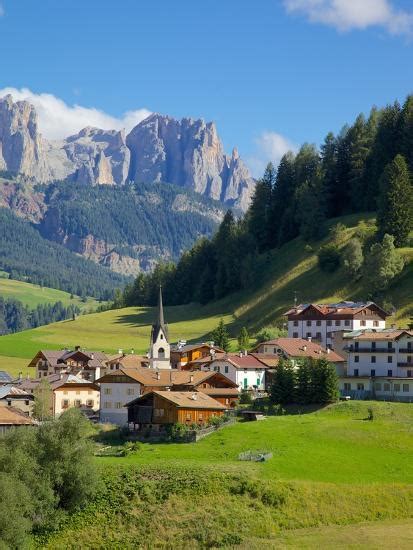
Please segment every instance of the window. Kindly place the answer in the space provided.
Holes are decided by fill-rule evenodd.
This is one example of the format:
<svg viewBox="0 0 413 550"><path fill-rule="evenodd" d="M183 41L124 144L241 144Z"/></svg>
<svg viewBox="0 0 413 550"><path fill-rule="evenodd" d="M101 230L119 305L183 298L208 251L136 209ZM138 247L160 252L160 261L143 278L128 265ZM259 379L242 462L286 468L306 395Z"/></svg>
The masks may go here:
<svg viewBox="0 0 413 550"><path fill-rule="evenodd" d="M243 385L244 389L247 389L248 387L248 379L246 378L244 378Z"/></svg>
<svg viewBox="0 0 413 550"><path fill-rule="evenodd" d="M327 320L327 326L332 326L332 321L331 320Z"/></svg>
<svg viewBox="0 0 413 550"><path fill-rule="evenodd" d="M75 407L80 407L81 405L81 400L77 399L74 401L74 402Z"/></svg>
<svg viewBox="0 0 413 550"><path fill-rule="evenodd" d="M340 326L341 325L341 321L340 320L336 320L335 322L335 326Z"/></svg>
<svg viewBox="0 0 413 550"><path fill-rule="evenodd" d="M409 392L409 385L408 383L404 383L403 386L403 392Z"/></svg>
<svg viewBox="0 0 413 550"><path fill-rule="evenodd" d="M111 408L112 408L112 402L108 401L104 402L104 408L108 409Z"/></svg>
<svg viewBox="0 0 413 550"><path fill-rule="evenodd" d="M359 363L359 356L357 355L355 356L354 357L354 361L355 363Z"/></svg>
<svg viewBox="0 0 413 550"><path fill-rule="evenodd" d="M412 356L408 355L410 356L407 356L407 363L411 363L412 361Z"/></svg>
<svg viewBox="0 0 413 550"><path fill-rule="evenodd" d="M372 342L371 344L371 348L372 350L376 350L376 342Z"/></svg>
<svg viewBox="0 0 413 550"><path fill-rule="evenodd" d="M392 377L392 369L388 369L387 374L387 376Z"/></svg>
<svg viewBox="0 0 413 550"><path fill-rule="evenodd" d="M256 384L258 388L260 385L260 378L257 378L257 381Z"/></svg>
<svg viewBox="0 0 413 550"><path fill-rule="evenodd" d="M371 377L375 377L376 373L375 369L371 369Z"/></svg>
<svg viewBox="0 0 413 550"><path fill-rule="evenodd" d="M159 348L158 353L158 357L161 358L165 358L165 352L164 348L160 347L162 348Z"/></svg>
<svg viewBox="0 0 413 550"><path fill-rule="evenodd" d="M25 400L25 405L28 406L29 406L30 402L29 400Z"/></svg>
<svg viewBox="0 0 413 550"><path fill-rule="evenodd" d="M359 347L359 343L357 340L354 345L355 352L356 351L358 351Z"/></svg>
<svg viewBox="0 0 413 550"><path fill-rule="evenodd" d="M379 391L381 391L381 383L376 383L375 385L375 389Z"/></svg>
<svg viewBox="0 0 413 550"><path fill-rule="evenodd" d="M127 395L134 395L135 392L134 388L127 388Z"/></svg>
<svg viewBox="0 0 413 550"><path fill-rule="evenodd" d="M115 407L118 409L122 408L122 403L120 402L116 402Z"/></svg>
<svg viewBox="0 0 413 550"><path fill-rule="evenodd" d="M357 390L362 391L364 390L364 383L357 383Z"/></svg>
<svg viewBox="0 0 413 550"><path fill-rule="evenodd" d="M321 326L321 320L317 320L316 322L316 326Z"/></svg>
<svg viewBox="0 0 413 550"><path fill-rule="evenodd" d="M11 406L12 404L11 400L8 400L7 403L8 406Z"/></svg>
<svg viewBox="0 0 413 550"><path fill-rule="evenodd" d="M154 409L154 416L163 417L164 415L164 409Z"/></svg>
<svg viewBox="0 0 413 550"><path fill-rule="evenodd" d="M390 349L391 350L393 345L392 342L388 342L387 345L388 349Z"/></svg>
<svg viewBox="0 0 413 550"><path fill-rule="evenodd" d="M298 332L293 332L293 338L298 338Z"/></svg>
<svg viewBox="0 0 413 550"><path fill-rule="evenodd" d="M69 406L69 400L65 399L62 400L62 405L61 405L63 409L68 408Z"/></svg>
<svg viewBox="0 0 413 550"><path fill-rule="evenodd" d="M224 369L225 373L228 373L229 372L229 368L228 365L225 365Z"/></svg>
<svg viewBox="0 0 413 550"><path fill-rule="evenodd" d="M412 377L412 371L411 370L407 370L407 377Z"/></svg>
<svg viewBox="0 0 413 550"><path fill-rule="evenodd" d="M345 320L344 323L345 326L350 326L350 320Z"/></svg>
<svg viewBox="0 0 413 550"><path fill-rule="evenodd" d="M360 323L361 326L365 327L366 325L366 321L365 320L361 320Z"/></svg>
<svg viewBox="0 0 413 550"><path fill-rule="evenodd" d="M351 383L346 382L345 384L344 382L344 390L347 391L351 391Z"/></svg>
<svg viewBox="0 0 413 550"><path fill-rule="evenodd" d="M371 356L371 363L376 363L376 356Z"/></svg>
<svg viewBox="0 0 413 550"><path fill-rule="evenodd" d="M396 383L395 383L393 387L395 392L400 392L400 384Z"/></svg>
<svg viewBox="0 0 413 550"><path fill-rule="evenodd" d="M374 327L378 327L379 325L379 323L376 319L374 322L373 320L373 325Z"/></svg>
<svg viewBox="0 0 413 550"><path fill-rule="evenodd" d="M111 388L104 388L104 394L107 395L111 395L112 391Z"/></svg>
<svg viewBox="0 0 413 550"><path fill-rule="evenodd" d="M408 341L410 342L407 342L407 349L410 350L412 349L412 342Z"/></svg>
<svg viewBox="0 0 413 550"><path fill-rule="evenodd" d="M390 391L390 384L388 383L384 383L383 388L384 391Z"/></svg>
<svg viewBox="0 0 413 550"><path fill-rule="evenodd" d="M86 403L88 407L93 407L94 405L94 401L89 399Z"/></svg>
<svg viewBox="0 0 413 550"><path fill-rule="evenodd" d="M306 326L311 327L311 320L307 320L306 322Z"/></svg>
<svg viewBox="0 0 413 550"><path fill-rule="evenodd" d="M190 421L192 418L192 416L190 412L187 412L186 415L186 421Z"/></svg>
<svg viewBox="0 0 413 550"><path fill-rule="evenodd" d="M321 332L317 332L316 334L316 338L320 340L321 340Z"/></svg>
<svg viewBox="0 0 413 550"><path fill-rule="evenodd" d="M160 335L160 339L163 340L164 338L162 332Z"/></svg>
<svg viewBox="0 0 413 550"><path fill-rule="evenodd" d="M311 332L307 332L306 335L307 338L310 338L311 336Z"/></svg>
<svg viewBox="0 0 413 550"><path fill-rule="evenodd" d="M354 369L354 376L357 377L359 376L359 369Z"/></svg>
<svg viewBox="0 0 413 550"><path fill-rule="evenodd" d="M393 361L393 357L392 356L388 356L387 361L388 363L392 363Z"/></svg>
<svg viewBox="0 0 413 550"><path fill-rule="evenodd" d="M298 322L296 319L293 323L293 326L297 327L299 323Z"/></svg>

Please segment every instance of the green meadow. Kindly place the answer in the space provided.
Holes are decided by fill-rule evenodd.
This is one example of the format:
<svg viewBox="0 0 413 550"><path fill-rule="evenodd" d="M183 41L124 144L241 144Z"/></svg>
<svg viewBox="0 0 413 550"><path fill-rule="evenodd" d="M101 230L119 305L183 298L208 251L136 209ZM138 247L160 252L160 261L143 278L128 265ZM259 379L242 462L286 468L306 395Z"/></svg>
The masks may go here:
<svg viewBox="0 0 413 550"><path fill-rule="evenodd" d="M183 444L156 444L142 443L135 453L126 457L94 458L103 476L102 487L97 497L82 511L70 518L53 533L36 541L38 545L49 549L86 547L101 548L330 548L410 548L413 540L413 466L410 459L413 451L412 423L413 407L409 404L365 402L347 402L333 405L311 413L271 417L259 422L241 422L221 429L197 443ZM267 463L242 462L238 458L239 453L248 450L270 450L274 455ZM373 409L373 420L367 420L369 408Z"/></svg>

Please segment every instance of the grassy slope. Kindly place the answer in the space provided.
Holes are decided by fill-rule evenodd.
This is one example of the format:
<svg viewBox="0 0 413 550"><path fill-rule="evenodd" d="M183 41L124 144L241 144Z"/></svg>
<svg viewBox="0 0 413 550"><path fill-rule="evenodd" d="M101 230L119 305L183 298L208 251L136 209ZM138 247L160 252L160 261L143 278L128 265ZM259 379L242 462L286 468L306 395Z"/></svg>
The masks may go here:
<svg viewBox="0 0 413 550"><path fill-rule="evenodd" d="M76 548L80 544L97 548L111 547L178 548L234 547L247 548L395 548L408 548L413 536L413 466L409 458L413 450L411 431L413 408L408 404L355 402L339 404L307 415L274 417L255 423L240 423L217 432L197 443L185 444L143 444L136 455L122 458L95 458L108 478L103 495L78 517L74 517L43 546L49 548ZM240 451L261 448L271 449L275 456L267 463L247 463L236 460ZM372 422L366 421L368 407L374 407L375 418Z"/></svg>
<svg viewBox="0 0 413 550"><path fill-rule="evenodd" d="M4 278L0 278L0 295L5 298L13 298L18 300L32 309L41 304L52 304L59 301L63 303L65 306L74 305L78 306L83 311L96 308L100 303L89 297L86 302L82 302L80 298L76 296L71 300L70 294L64 291L45 287L21 281Z"/></svg>
<svg viewBox="0 0 413 550"><path fill-rule="evenodd" d="M170 328L170 341L176 341L180 338L191 340L205 340L222 316L235 337L242 326L247 326L251 333L283 319L283 312L292 305L295 290L299 301L337 301L343 299L366 299L370 291L361 282L355 283L351 282L342 268L332 274L325 274L318 269L316 251L326 240L314 245L314 251L306 251L305 244L301 239L297 239L284 246L281 250L273 252L260 259L260 275L257 280L254 291L245 291L234 294L221 301L202 307L196 304L167 308L166 315ZM71 347L78 344L84 347L111 352L120 348L127 350L133 348L138 352L146 352L149 340L150 327L156 312L150 308L126 308L121 310L104 312L81 317L76 320L53 324L17 334L0 338L0 369L11 369L9 357L20 358L20 360L13 359L15 369L20 370L41 347L60 348L66 346ZM401 250L408 262L402 274L395 280L386 293L387 299L397 307L396 315L387 323L394 322L403 327L413 312L412 290L413 286L413 248ZM339 219L348 227L341 247L354 235L355 225L366 216L354 215Z"/></svg>

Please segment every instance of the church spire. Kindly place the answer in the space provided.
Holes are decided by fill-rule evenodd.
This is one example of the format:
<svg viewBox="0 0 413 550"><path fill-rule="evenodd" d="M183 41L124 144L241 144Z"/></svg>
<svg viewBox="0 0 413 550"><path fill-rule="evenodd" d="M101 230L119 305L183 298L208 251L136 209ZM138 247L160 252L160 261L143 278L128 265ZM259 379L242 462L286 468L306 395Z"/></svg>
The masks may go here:
<svg viewBox="0 0 413 550"><path fill-rule="evenodd" d="M162 297L162 287L160 284L159 289L158 309L158 325L161 327L163 327L165 323L164 322L163 302Z"/></svg>

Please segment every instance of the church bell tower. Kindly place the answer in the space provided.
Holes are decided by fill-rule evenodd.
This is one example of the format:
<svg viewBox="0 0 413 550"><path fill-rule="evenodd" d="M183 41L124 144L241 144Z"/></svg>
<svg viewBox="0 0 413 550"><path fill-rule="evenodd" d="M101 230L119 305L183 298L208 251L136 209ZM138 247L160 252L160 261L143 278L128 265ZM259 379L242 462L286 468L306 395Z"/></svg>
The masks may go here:
<svg viewBox="0 0 413 550"><path fill-rule="evenodd" d="M170 356L170 346L168 340L168 328L165 322L164 317L162 295L162 289L160 286L159 290L158 313L156 322L152 325L151 338L149 357L149 364L150 368L159 369L171 369Z"/></svg>

